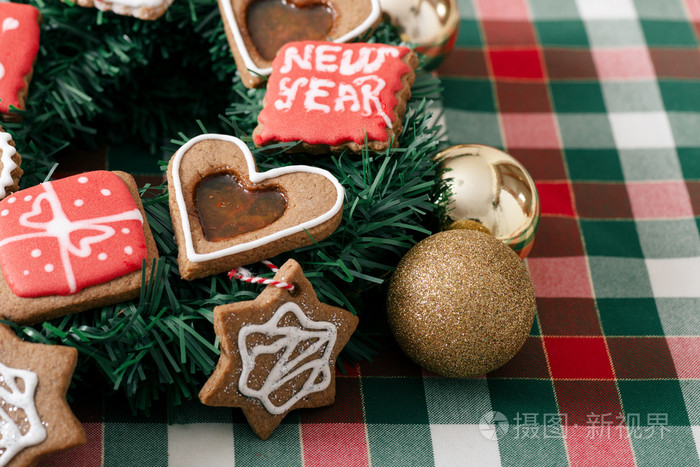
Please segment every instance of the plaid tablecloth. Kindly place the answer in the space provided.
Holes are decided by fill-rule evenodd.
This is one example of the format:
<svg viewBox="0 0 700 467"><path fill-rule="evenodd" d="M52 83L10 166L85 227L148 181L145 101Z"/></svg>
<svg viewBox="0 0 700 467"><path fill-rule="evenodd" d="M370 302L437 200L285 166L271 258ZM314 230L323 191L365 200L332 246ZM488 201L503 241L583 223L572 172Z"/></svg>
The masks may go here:
<svg viewBox="0 0 700 467"><path fill-rule="evenodd" d="M700 0L462 0L458 46L438 71L444 82L445 115L451 143L480 143L501 147L523 162L537 182L542 204L542 222L534 250L527 260L538 298L538 312L532 332L519 354L503 368L482 378L460 380L428 376L404 357L388 333L377 337L383 346L379 357L338 377L337 403L331 407L293 412L267 442L254 437L239 410L205 408L195 401L173 411L175 424L167 425L165 411L136 419L119 400L103 401L97 393L75 394L74 406L88 433L89 445L43 462L47 465L241 465L562 465L699 465L700 421ZM102 164L145 174L156 167L107 153Z"/></svg>

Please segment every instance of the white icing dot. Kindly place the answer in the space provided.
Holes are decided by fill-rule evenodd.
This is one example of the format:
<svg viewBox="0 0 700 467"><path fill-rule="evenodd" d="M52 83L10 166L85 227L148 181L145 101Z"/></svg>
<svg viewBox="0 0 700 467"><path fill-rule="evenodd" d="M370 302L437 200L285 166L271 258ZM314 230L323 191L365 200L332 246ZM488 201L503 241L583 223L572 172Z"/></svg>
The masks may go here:
<svg viewBox="0 0 700 467"><path fill-rule="evenodd" d="M23 273L25 276L29 275L30 273L30 271L28 270L24 270Z"/></svg>
<svg viewBox="0 0 700 467"><path fill-rule="evenodd" d="M33 251L32 249L31 256L35 258L40 257L42 253L40 249L34 249Z"/></svg>
<svg viewBox="0 0 700 467"><path fill-rule="evenodd" d="M46 264L44 268L46 272L52 272L54 270L54 266L51 264Z"/></svg>
<svg viewBox="0 0 700 467"><path fill-rule="evenodd" d="M84 203L85 202L81 199L78 199L74 201L74 205L78 207L81 207Z"/></svg>
<svg viewBox="0 0 700 467"><path fill-rule="evenodd" d="M24 201L31 201L32 197L31 195L28 195L24 197Z"/></svg>
<svg viewBox="0 0 700 467"><path fill-rule="evenodd" d="M98 259L102 261L106 260L107 258L107 254L103 252L98 255Z"/></svg>
<svg viewBox="0 0 700 467"><path fill-rule="evenodd" d="M128 255L131 255L133 252L133 250L131 246L128 246L124 248L124 252Z"/></svg>
<svg viewBox="0 0 700 467"><path fill-rule="evenodd" d="M0 211L0 216L4 216L3 217L8 215L9 214L9 210L8 209L4 209L4 211L3 209L1 213Z"/></svg>
<svg viewBox="0 0 700 467"><path fill-rule="evenodd" d="M128 234L130 233L130 229L126 228L124 228L120 231L124 234Z"/></svg>
<svg viewBox="0 0 700 467"><path fill-rule="evenodd" d="M107 189L102 189L101 192L101 194L105 196L109 196L111 195L111 191Z"/></svg>
<svg viewBox="0 0 700 467"><path fill-rule="evenodd" d="M12 197L8 199L8 203L11 204L15 203L18 200L14 197Z"/></svg>
<svg viewBox="0 0 700 467"><path fill-rule="evenodd" d="M88 178L84 176L82 176L78 178L78 182L82 184L84 184L88 182Z"/></svg>

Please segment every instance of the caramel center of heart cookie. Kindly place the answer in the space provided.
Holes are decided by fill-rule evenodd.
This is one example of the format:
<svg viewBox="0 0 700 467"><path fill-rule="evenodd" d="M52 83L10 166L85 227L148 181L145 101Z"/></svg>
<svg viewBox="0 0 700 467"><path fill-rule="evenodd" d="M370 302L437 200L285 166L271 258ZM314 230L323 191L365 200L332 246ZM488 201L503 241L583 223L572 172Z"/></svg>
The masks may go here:
<svg viewBox="0 0 700 467"><path fill-rule="evenodd" d="M195 194L195 205L206 240L213 242L227 240L248 232L259 230L271 224L281 217L287 208L287 201L282 191L277 188L246 190L233 173L225 172L212 175L205 178L198 184Z"/></svg>
<svg viewBox="0 0 700 467"><path fill-rule="evenodd" d="M285 43L303 40L325 40L333 24L334 16L333 11L327 4L310 0L257 0L250 4L246 13L247 27L253 44L262 58L269 61L273 60L277 52Z"/></svg>

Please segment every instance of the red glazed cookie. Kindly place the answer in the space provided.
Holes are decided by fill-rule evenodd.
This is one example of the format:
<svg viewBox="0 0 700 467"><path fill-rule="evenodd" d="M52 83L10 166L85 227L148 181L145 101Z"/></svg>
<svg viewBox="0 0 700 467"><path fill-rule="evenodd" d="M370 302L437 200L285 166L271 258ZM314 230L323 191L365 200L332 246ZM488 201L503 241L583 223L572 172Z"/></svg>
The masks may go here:
<svg viewBox="0 0 700 467"><path fill-rule="evenodd" d="M297 262L289 259L279 270L274 279L295 285L293 293L270 285L254 300L219 306L214 309L214 326L221 348L221 355L215 371L198 395L204 404L214 406L241 407L254 432L262 439L267 439L290 411L299 408L323 407L335 401L335 366L337 357L358 325L358 319L348 311L321 303Z"/></svg>
<svg viewBox="0 0 700 467"><path fill-rule="evenodd" d="M83 427L70 410L65 398L77 361L77 350L71 347L25 343L17 338L7 326L0 324L0 465L14 467L35 465L42 457L84 444L86 439Z"/></svg>
<svg viewBox="0 0 700 467"><path fill-rule="evenodd" d="M253 157L248 148L241 140L228 135L204 134L191 140L177 151L168 165L168 178L171 216L178 246L178 262L180 274L183 278L189 280L228 271L324 239L336 229L342 217L344 190L337 180L328 171L308 166L289 166L258 173Z"/></svg>
<svg viewBox="0 0 700 467"><path fill-rule="evenodd" d="M366 43L340 44L308 41L290 43L282 48L273 62L273 71L269 80L263 108L258 117L259 124L253 134L254 143L259 147L280 142L303 141L292 150L316 153L348 149L357 152L366 146L378 152L397 144L396 138L402 131L402 121L415 77L414 70L418 63L415 55L409 48Z"/></svg>
<svg viewBox="0 0 700 467"><path fill-rule="evenodd" d="M23 110L28 91L28 87L33 73L33 64L39 49L40 29L39 31L40 13L34 6L5 2L0 2L0 116L4 119L17 119L17 115L11 113L10 106Z"/></svg>
<svg viewBox="0 0 700 467"><path fill-rule="evenodd" d="M263 86L271 70L271 63L280 47L285 43L302 40L327 40L337 42L345 42L355 39L377 24L380 19L381 8L378 0L219 0L219 7L227 36L236 64L244 85L250 88Z"/></svg>
<svg viewBox="0 0 700 467"><path fill-rule="evenodd" d="M0 317L20 323L32 323L137 297L141 286L142 263L157 257L157 252L133 178L124 172L94 171L42 184L18 192L0 201L0 265L2 269L0 280Z"/></svg>

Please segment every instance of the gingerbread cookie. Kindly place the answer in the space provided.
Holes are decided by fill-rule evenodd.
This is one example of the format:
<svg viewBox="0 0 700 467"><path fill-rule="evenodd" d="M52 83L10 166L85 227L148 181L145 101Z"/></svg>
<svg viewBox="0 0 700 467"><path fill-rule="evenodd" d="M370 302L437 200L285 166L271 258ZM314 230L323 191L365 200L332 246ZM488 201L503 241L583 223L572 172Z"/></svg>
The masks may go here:
<svg viewBox="0 0 700 467"><path fill-rule="evenodd" d="M0 199L4 198L9 194L19 190L19 180L23 172L20 167L21 161L21 157L14 147L14 143L10 134L4 131L0 125Z"/></svg>
<svg viewBox="0 0 700 467"><path fill-rule="evenodd" d="M250 88L261 87L272 70L271 63L280 47L286 43L301 40L328 40L336 42L345 42L354 39L376 25L380 19L381 8L378 0L219 0L219 7L228 39L236 64L244 85Z"/></svg>
<svg viewBox="0 0 700 467"><path fill-rule="evenodd" d="M178 249L178 260L180 275L189 280L231 270L324 239L334 231L341 220L344 194L343 188L328 171L308 166L293 166L278 168L265 172L258 172L250 149L240 140L228 135L204 134L191 140L179 149L171 159L167 170L171 213Z"/></svg>
<svg viewBox="0 0 700 467"><path fill-rule="evenodd" d="M11 467L35 465L44 456L85 444L86 438L82 425L72 413L65 398L77 361L77 349L69 347L26 343L17 338L7 326L0 324L0 465Z"/></svg>
<svg viewBox="0 0 700 467"><path fill-rule="evenodd" d="M94 7L102 11L111 11L117 14L128 16L132 16L144 20L155 20L162 16L172 3L173 0L76 0L76 4L83 7Z"/></svg>
<svg viewBox="0 0 700 467"><path fill-rule="evenodd" d="M153 259L158 257L156 245L146 219L135 182L131 176L123 172L94 171L38 185L18 192L0 201L0 317L19 323L34 323L65 315L138 297L141 287L142 265L145 259L150 270Z"/></svg>
<svg viewBox="0 0 700 467"><path fill-rule="evenodd" d="M409 48L366 43L340 44L308 41L290 43L284 46L275 58L264 101L253 136L256 146L263 146L279 142L303 141L291 150L318 153L348 149L358 152L366 146L375 151L382 151L398 143L396 139L403 129L402 121L415 77L414 70L418 63L415 55Z"/></svg>
<svg viewBox="0 0 700 467"><path fill-rule="evenodd" d="M13 113L11 108L24 109L29 87L33 72L33 65L39 49L40 28L39 23L41 19L39 11L34 6L5 2L0 2L0 118L7 120L18 120L18 115Z"/></svg>
<svg viewBox="0 0 700 467"><path fill-rule="evenodd" d="M289 259L279 270L274 279L292 284L296 287L292 292L269 285L255 300L218 306L214 310L214 326L221 348L221 355L215 370L199 394L200 399L204 404L214 406L241 407L254 432L262 439L267 439L290 411L299 408L323 407L335 401L335 364L338 355L358 325L358 318L345 310L321 303L297 262Z"/></svg>

